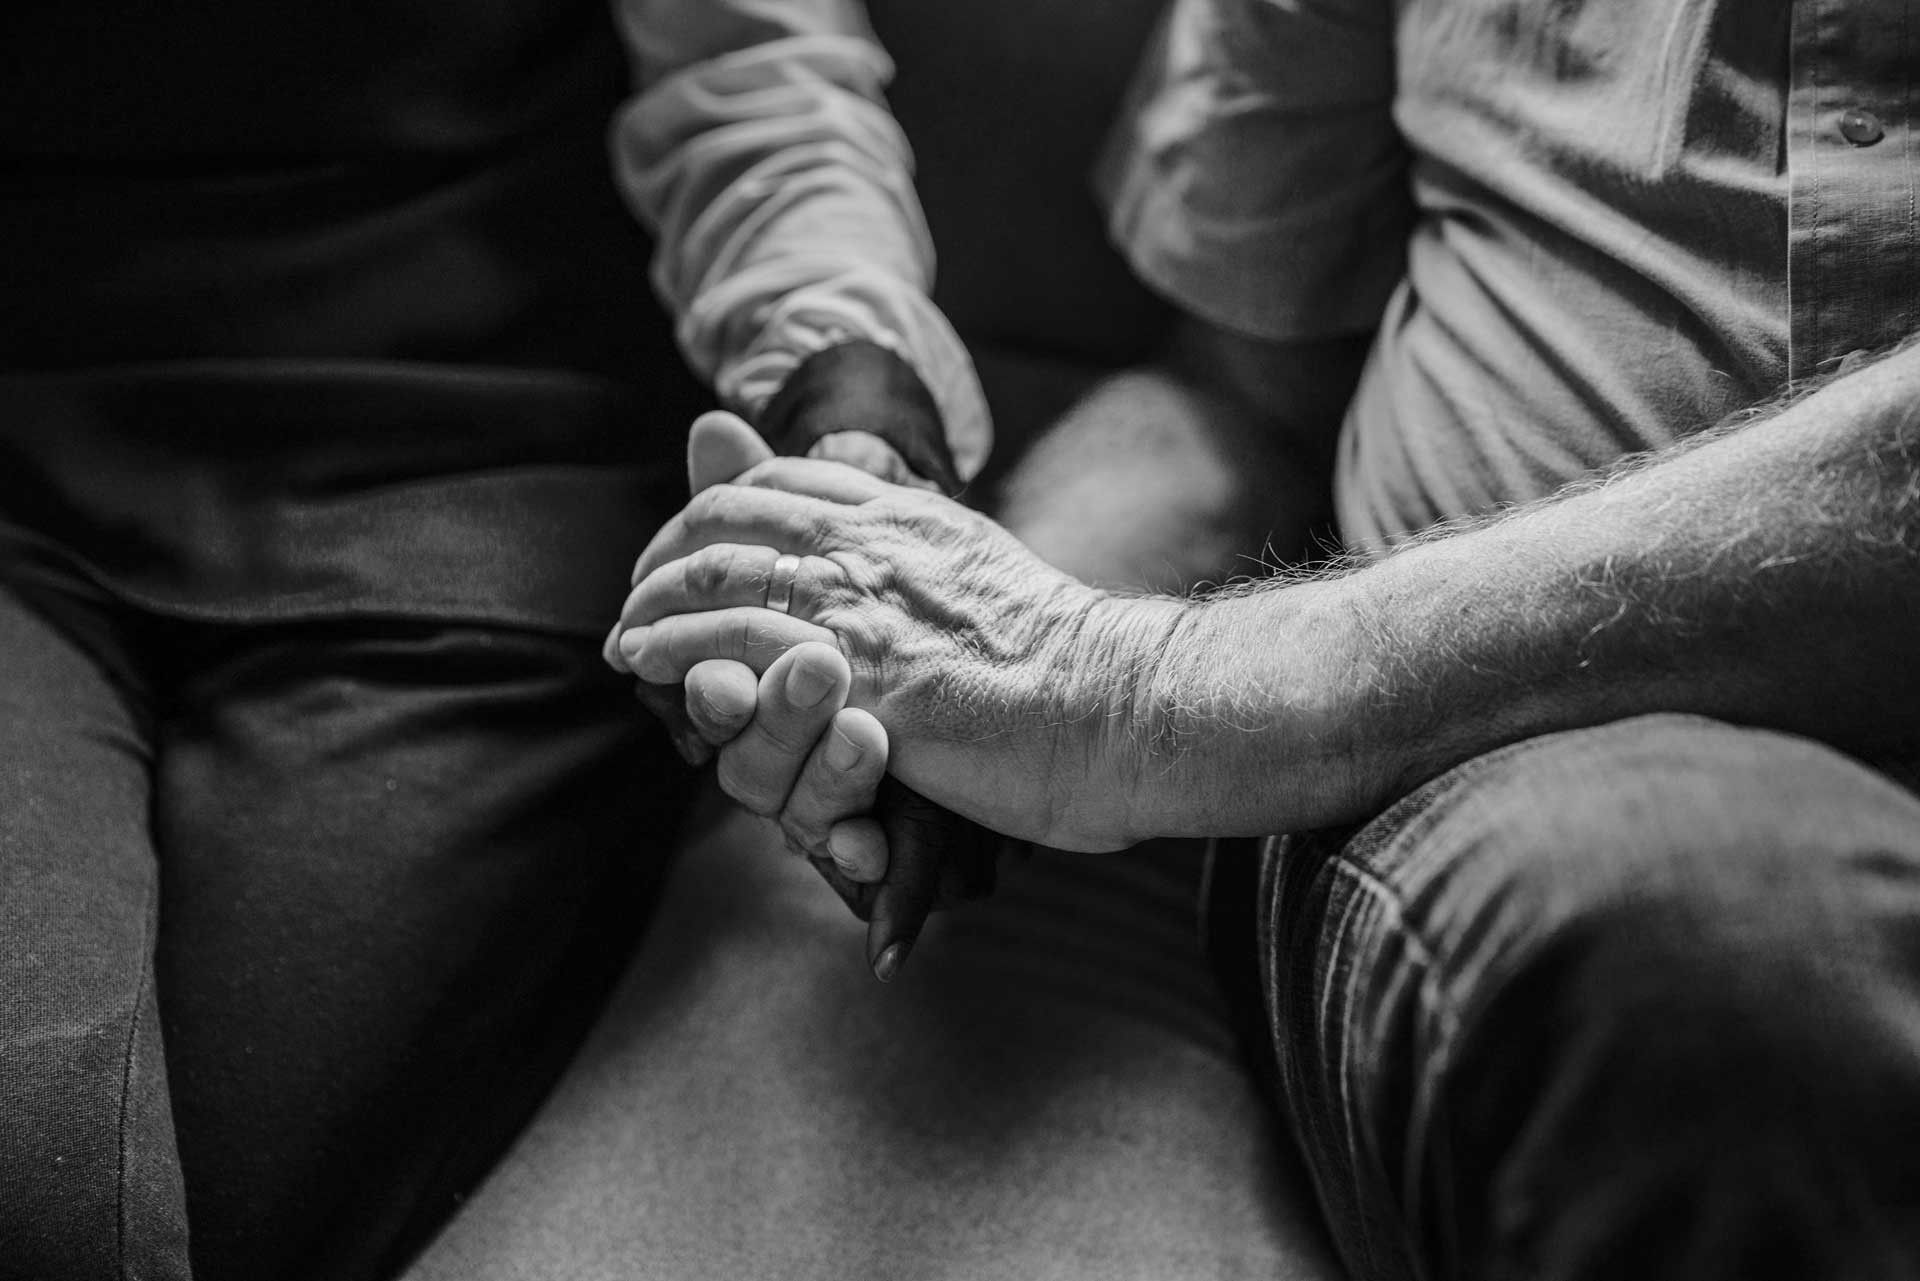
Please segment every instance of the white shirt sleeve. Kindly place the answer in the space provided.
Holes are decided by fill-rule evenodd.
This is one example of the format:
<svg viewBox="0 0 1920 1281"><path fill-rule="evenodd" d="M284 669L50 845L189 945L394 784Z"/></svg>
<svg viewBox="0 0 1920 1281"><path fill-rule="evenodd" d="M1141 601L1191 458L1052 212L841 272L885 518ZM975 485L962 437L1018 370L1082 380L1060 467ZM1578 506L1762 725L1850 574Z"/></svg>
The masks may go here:
<svg viewBox="0 0 1920 1281"><path fill-rule="evenodd" d="M992 443L989 414L970 359L958 336L928 297L935 257L912 180L912 152L881 95L894 70L856 0L615 0L640 89L614 120L611 140L615 169L626 200L656 235L653 284L677 318L678 341L691 364L712 383L722 402L753 419L801 360L826 347L861 338L890 349L914 367L940 408L951 451L962 479L977 473Z"/></svg>
<svg viewBox="0 0 1920 1281"><path fill-rule="evenodd" d="M1408 155L1393 119L1395 84L1393 6L1384 0L1171 0L1156 38L1146 50L1095 179L1108 207L1110 236L1141 278L1184 310L1231 330L1271 340L1314 339L1372 330L1403 274L1406 244L1416 217L1407 177Z"/></svg>

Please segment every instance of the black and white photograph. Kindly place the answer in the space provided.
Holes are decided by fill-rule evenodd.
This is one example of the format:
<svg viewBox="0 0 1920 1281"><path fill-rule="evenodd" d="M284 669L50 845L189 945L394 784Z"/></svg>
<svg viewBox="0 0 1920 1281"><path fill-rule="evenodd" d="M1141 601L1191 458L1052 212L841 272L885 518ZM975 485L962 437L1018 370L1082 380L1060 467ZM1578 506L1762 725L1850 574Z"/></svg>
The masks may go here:
<svg viewBox="0 0 1920 1281"><path fill-rule="evenodd" d="M1920 1281L1920 0L11 0L0 13L0 1281Z"/></svg>

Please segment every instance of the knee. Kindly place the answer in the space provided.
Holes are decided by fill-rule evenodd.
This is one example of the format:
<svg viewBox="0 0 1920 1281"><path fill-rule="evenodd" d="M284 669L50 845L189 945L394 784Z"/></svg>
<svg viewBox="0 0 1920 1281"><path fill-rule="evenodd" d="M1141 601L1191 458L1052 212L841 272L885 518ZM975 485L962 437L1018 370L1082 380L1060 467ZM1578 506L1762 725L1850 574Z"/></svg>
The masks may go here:
<svg viewBox="0 0 1920 1281"><path fill-rule="evenodd" d="M1860 1249L1913 1219L1920 1153L1920 800L1818 744L1686 718L1658 717L1557 736L1505 752L1433 795L1416 853L1402 855L1409 919L1433 958L1432 991L1447 1017L1416 1104L1419 1122L1452 1157L1446 1179L1479 1184L1486 1216L1474 1227L1514 1250L1556 1257L1609 1206L1660 1200L1749 1239L1779 1231L1803 1249L1828 1249L1830 1234L1802 1232L1810 1222L1845 1223ZM1622 1238L1652 1231L1615 1218Z"/></svg>
<svg viewBox="0 0 1920 1281"><path fill-rule="evenodd" d="M1556 735L1496 753L1443 782L1396 839L1414 848L1397 856L1395 872L1408 918L1418 923L1435 954L1449 959L1442 980L1474 987L1522 976L1547 963L1604 977L1611 1000L1639 992L1662 1003L1762 1001L1773 1008L1810 985L1851 982L1862 972L1906 963L1920 918L1920 800L1830 748L1805 740L1691 717L1655 716Z"/></svg>

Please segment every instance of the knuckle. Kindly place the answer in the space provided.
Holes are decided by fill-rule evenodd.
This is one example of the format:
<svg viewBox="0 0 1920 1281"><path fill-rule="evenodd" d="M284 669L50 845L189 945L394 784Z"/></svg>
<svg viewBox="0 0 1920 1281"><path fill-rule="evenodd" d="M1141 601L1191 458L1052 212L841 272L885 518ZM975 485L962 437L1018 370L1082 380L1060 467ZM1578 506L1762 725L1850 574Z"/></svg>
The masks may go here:
<svg viewBox="0 0 1920 1281"><path fill-rule="evenodd" d="M703 535L716 528L724 528L737 520L741 507L743 492L738 483L724 483L709 487L693 498L686 509L692 528Z"/></svg>
<svg viewBox="0 0 1920 1281"><path fill-rule="evenodd" d="M724 546L710 546L702 549L687 561L685 575L690 594L698 598L711 597L725 588L733 557L732 548Z"/></svg>
<svg viewBox="0 0 1920 1281"><path fill-rule="evenodd" d="M692 496L682 511L681 518L690 529L700 529L714 518L727 485L714 485Z"/></svg>
<svg viewBox="0 0 1920 1281"><path fill-rule="evenodd" d="M785 616L766 617L763 611L744 611L734 622L740 657L760 656L768 661L790 648L789 630L794 624Z"/></svg>
<svg viewBox="0 0 1920 1281"><path fill-rule="evenodd" d="M761 651L760 626L751 616L742 616L742 611L734 611L717 623L712 646L712 655L746 663Z"/></svg>

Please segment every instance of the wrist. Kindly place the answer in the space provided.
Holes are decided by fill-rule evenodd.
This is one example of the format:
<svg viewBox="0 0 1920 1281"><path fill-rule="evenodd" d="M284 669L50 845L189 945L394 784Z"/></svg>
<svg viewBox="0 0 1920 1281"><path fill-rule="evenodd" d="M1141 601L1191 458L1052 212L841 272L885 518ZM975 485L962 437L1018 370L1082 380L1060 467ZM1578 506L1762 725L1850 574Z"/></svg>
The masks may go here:
<svg viewBox="0 0 1920 1281"><path fill-rule="evenodd" d="M1192 604L1178 598L1122 594L1076 585L1047 627L1034 670L1033 721L1051 727L1050 757L1043 765L1048 779L1054 830L1047 843L1086 850L1124 848L1148 836L1135 813L1136 779L1145 762L1131 733L1141 692L1152 685L1152 669L1162 659Z"/></svg>
<svg viewBox="0 0 1920 1281"><path fill-rule="evenodd" d="M1377 629L1367 626L1364 597L1343 578L1185 602L1180 617L1163 631L1125 718L1126 765L1135 836L1256 835L1357 821L1388 803L1399 764L1391 734L1382 732L1383 666Z"/></svg>

